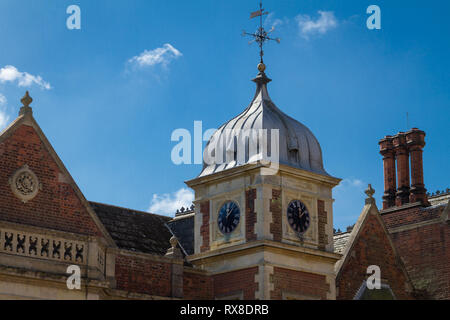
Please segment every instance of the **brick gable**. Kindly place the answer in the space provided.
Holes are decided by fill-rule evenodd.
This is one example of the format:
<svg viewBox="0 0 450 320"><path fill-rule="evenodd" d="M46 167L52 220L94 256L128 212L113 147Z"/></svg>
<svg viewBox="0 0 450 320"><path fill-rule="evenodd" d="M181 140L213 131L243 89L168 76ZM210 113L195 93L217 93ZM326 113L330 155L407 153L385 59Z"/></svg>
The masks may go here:
<svg viewBox="0 0 450 320"><path fill-rule="evenodd" d="M364 281L368 279L367 268L372 265L380 266L382 282L387 282L397 299L412 299L412 286L400 258L380 217L376 206L372 205L366 205L350 236L349 243L347 243L343 258L338 263L336 282L337 292L337 299L342 300L352 300Z"/></svg>
<svg viewBox="0 0 450 320"><path fill-rule="evenodd" d="M21 116L0 136L0 219L6 221L68 232L101 237L106 233L101 231L102 225L93 220L93 213L88 212L89 207L70 176L62 165L40 129L32 117L25 118ZM24 165L28 166L37 177L41 185L41 189L33 200L24 203L14 195L9 182L14 173Z"/></svg>

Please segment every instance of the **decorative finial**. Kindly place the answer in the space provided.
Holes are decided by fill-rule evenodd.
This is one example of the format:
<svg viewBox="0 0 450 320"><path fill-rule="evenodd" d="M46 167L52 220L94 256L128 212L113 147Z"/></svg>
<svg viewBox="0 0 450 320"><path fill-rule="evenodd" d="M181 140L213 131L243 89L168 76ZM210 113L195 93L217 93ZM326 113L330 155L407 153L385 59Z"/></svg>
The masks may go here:
<svg viewBox="0 0 450 320"><path fill-rule="evenodd" d="M174 236L173 235L170 239L170 243L172 247L172 248L176 248L176 247L178 243L178 239Z"/></svg>
<svg viewBox="0 0 450 320"><path fill-rule="evenodd" d="M262 1L260 1L260 9L257 11L251 13L250 20L256 17L260 17L260 25L257 31L253 33L249 33L244 30L242 36L250 36L255 39L249 41L249 45L254 42L257 42L260 48L260 65L258 65L258 69L260 72L264 72L265 66L263 62L263 58L264 54L263 47L264 43L271 40L275 41L279 44L281 40L278 38L272 38L267 36L276 29L274 27L268 32L264 29L263 24L263 15L268 15L269 13L262 8ZM264 70L260 71L260 66Z"/></svg>
<svg viewBox="0 0 450 320"><path fill-rule="evenodd" d="M24 96L21 100L23 106L20 108L19 115L32 114L32 109L29 105L31 104L33 100L30 96L28 91L27 90Z"/></svg>
<svg viewBox="0 0 450 320"><path fill-rule="evenodd" d="M167 257L173 258L177 259L182 258L183 255L182 254L180 248L177 247L178 243L178 240L174 234L170 239L171 248L168 249L166 254L164 255Z"/></svg>
<svg viewBox="0 0 450 320"><path fill-rule="evenodd" d="M33 99L30 96L28 91L27 90L24 96L21 100L22 103L24 107L30 107L28 106L32 103Z"/></svg>
<svg viewBox="0 0 450 320"><path fill-rule="evenodd" d="M375 199L373 197L374 193L375 195L375 190L373 189L371 184L368 184L368 189L365 190L366 195L368 196L365 201L366 204L373 204L375 203Z"/></svg>
<svg viewBox="0 0 450 320"><path fill-rule="evenodd" d="M263 63L259 63L257 68L259 68L257 69L261 72L264 72L266 68L265 64Z"/></svg>

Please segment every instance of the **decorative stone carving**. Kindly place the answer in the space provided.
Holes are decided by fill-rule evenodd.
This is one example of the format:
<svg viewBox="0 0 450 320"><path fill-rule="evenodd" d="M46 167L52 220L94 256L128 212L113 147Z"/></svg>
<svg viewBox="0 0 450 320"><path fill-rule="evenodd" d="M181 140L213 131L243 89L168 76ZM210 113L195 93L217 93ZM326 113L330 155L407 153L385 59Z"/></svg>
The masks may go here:
<svg viewBox="0 0 450 320"><path fill-rule="evenodd" d="M16 171L10 179L9 181L13 194L17 197L23 202L25 203L32 200L37 194L42 187L37 177L31 169L26 165Z"/></svg>
<svg viewBox="0 0 450 320"><path fill-rule="evenodd" d="M375 190L373 189L371 184L368 184L368 188L365 192L367 196L366 200L365 198L365 203L368 204L375 204L375 199L373 197L374 193L375 195Z"/></svg>
<svg viewBox="0 0 450 320"><path fill-rule="evenodd" d="M170 239L171 248L169 248L165 256L167 257L178 258L182 258L182 254L180 249L177 247L178 243L178 238L177 240L176 236L172 236Z"/></svg>
<svg viewBox="0 0 450 320"><path fill-rule="evenodd" d="M86 265L85 249L88 244L83 241L65 239L49 235L32 233L22 230L17 230L9 228L6 228L0 225L0 253L5 253L42 259L81 264Z"/></svg>

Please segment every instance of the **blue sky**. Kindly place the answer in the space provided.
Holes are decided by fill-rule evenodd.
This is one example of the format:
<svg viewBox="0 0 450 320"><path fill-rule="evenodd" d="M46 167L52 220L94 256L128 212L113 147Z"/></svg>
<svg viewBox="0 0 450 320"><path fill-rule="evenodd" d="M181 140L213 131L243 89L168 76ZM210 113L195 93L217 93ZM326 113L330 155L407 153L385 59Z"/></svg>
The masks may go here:
<svg viewBox="0 0 450 320"><path fill-rule="evenodd" d="M257 9L258 1L161 1L139 0L127 1L1 0L0 5L0 73L0 127L16 117L24 91L30 89L35 117L88 200L163 213L168 203L175 203L174 208L192 197L183 182L197 176L202 165L173 165L170 155L175 143L169 140L174 129L183 128L193 131L194 120L203 121L204 129L217 127L243 110L253 98L254 84L249 80L257 74L258 49L240 36L243 29L254 32L257 21L249 19L249 13ZM450 26L448 21L449 3L442 1L373 1L265 0L265 7L272 12L265 24L278 26L274 35L282 38L281 44L270 43L266 49L267 73L273 80L268 89L278 107L310 128L322 145L326 171L344 181L335 191L334 219L336 228L342 228L355 222L363 206L364 190L369 182L375 187L379 206L383 188L382 163L378 150L378 139L407 129L406 115L408 111L410 127L417 127L427 132L424 156L425 183L429 191L447 188L450 175L449 117L450 113ZM368 30L366 8L375 3L381 8L382 30ZM66 8L74 3L81 8L81 30L68 30Z"/></svg>

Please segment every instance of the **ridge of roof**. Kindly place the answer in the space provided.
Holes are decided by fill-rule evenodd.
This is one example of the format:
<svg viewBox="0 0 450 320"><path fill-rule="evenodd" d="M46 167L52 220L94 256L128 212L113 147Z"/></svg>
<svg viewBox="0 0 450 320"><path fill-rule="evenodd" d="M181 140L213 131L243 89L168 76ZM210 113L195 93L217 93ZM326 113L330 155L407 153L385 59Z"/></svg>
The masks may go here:
<svg viewBox="0 0 450 320"><path fill-rule="evenodd" d="M108 207L115 208L128 211L132 213L144 215L150 215L160 217L168 221L170 221L174 218L172 217L163 215L134 209L129 208L111 204L107 204L102 202L92 201L88 201L90 204L103 206Z"/></svg>

